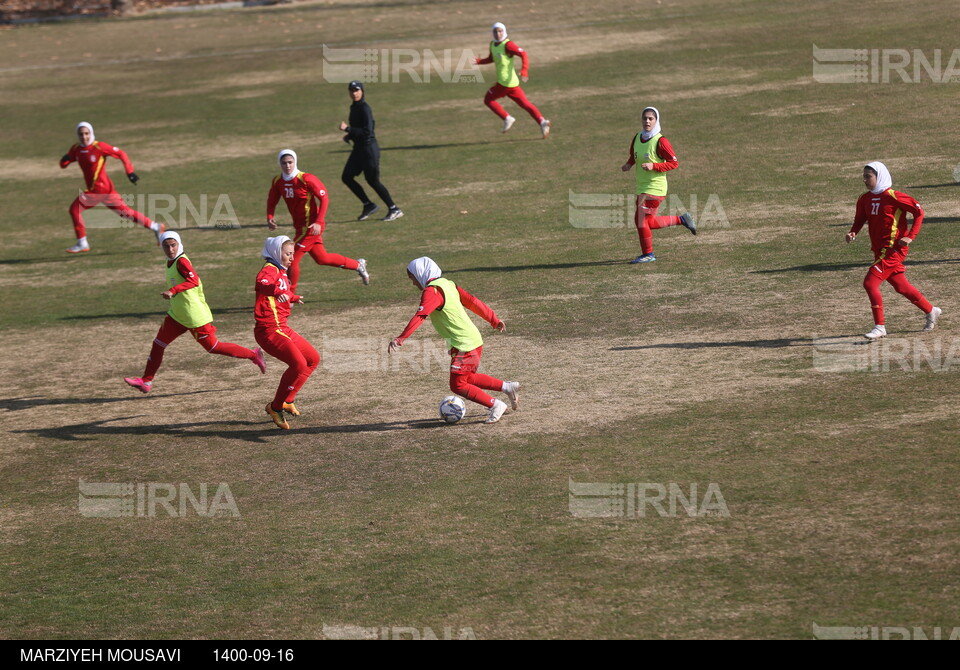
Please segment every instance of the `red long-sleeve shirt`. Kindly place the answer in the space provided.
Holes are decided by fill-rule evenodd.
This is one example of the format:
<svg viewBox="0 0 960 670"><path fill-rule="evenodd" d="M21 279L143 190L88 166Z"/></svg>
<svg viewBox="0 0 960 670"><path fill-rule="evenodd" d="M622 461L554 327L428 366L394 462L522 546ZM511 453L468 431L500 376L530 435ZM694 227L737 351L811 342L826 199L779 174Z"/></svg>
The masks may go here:
<svg viewBox="0 0 960 670"><path fill-rule="evenodd" d="M84 147L78 144L72 146L60 163L60 168L65 168L74 162L78 162L84 175L87 192L101 194L114 192L115 188L104 167L105 162L107 157L114 157L121 161L127 174L134 172L134 168L127 155L123 150L99 141L95 141L88 146Z"/></svg>
<svg viewBox="0 0 960 670"><path fill-rule="evenodd" d="M290 303L301 298L290 290L290 283L286 270L267 261L257 276L255 286L256 299L255 304L255 327L276 330L287 326L287 319L290 313Z"/></svg>
<svg viewBox="0 0 960 670"><path fill-rule="evenodd" d="M285 201L294 223L297 241L301 238L306 226L318 223L321 227L321 234L325 224L325 216L328 206L328 194L322 182L314 175L300 171L295 178L289 181L285 181L282 175L274 178L268 194L267 209L268 220L272 220L278 203L282 197Z"/></svg>
<svg viewBox="0 0 960 670"><path fill-rule="evenodd" d="M864 224L868 224L872 250L877 258L887 248L893 247L899 239L906 236L914 240L921 230L924 213L919 203L912 197L904 193L896 191L891 188L879 194L874 194L868 191L860 196L857 203L855 218L850 232L857 234ZM908 233L905 213L910 213L913 217L913 223Z"/></svg>
<svg viewBox="0 0 960 670"><path fill-rule="evenodd" d="M522 67L519 73L519 77L527 77L529 62L527 52L518 46L511 40L507 40L505 47L505 53L512 57L519 56L522 58ZM477 60L478 64L488 64L493 62L492 52L488 52L488 57Z"/></svg>
<svg viewBox="0 0 960 670"><path fill-rule="evenodd" d="M167 262L168 267L174 263L177 263L177 270L182 277L184 277L185 281L168 289L173 296L180 293L199 286L200 282L198 275L195 272L189 260L185 256L181 256L176 259Z"/></svg>
<svg viewBox="0 0 960 670"><path fill-rule="evenodd" d="M661 136L657 146L656 154L667 160L661 163L653 163L653 170L659 172L666 172L677 168L679 164L675 153L670 143L666 137ZM627 163L630 165L635 165L637 161L635 160L634 149L636 141L640 133L637 133L631 141L629 148L629 155Z"/></svg>
<svg viewBox="0 0 960 670"><path fill-rule="evenodd" d="M442 291L433 286L429 286L421 293L421 300L416 314L409 322L401 334L395 339L399 345L422 325L432 312L443 307L445 301ZM456 286L462 305L479 316L496 328L501 322L493 310L479 299L467 292L462 287Z"/></svg>

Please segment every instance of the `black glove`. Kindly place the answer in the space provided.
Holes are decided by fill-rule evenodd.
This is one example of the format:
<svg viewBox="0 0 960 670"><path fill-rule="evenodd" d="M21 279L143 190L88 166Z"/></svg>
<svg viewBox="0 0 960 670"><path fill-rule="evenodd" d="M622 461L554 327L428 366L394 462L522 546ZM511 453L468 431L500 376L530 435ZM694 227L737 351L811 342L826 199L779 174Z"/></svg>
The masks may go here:
<svg viewBox="0 0 960 670"><path fill-rule="evenodd" d="M60 163L66 163L71 161L69 154L65 154L61 159Z"/></svg>
<svg viewBox="0 0 960 670"><path fill-rule="evenodd" d="M127 175L131 183L136 184L139 180L139 176L134 172L132 172Z"/></svg>

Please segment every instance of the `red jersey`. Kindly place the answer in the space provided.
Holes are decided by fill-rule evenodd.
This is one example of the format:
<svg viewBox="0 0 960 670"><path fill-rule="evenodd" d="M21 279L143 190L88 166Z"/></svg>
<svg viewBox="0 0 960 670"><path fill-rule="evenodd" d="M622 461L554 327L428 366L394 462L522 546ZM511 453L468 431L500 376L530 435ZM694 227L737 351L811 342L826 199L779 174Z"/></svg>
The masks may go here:
<svg viewBox="0 0 960 670"><path fill-rule="evenodd" d="M867 192L860 196L857 203L855 219L850 231L857 234L864 224L868 224L872 250L877 258L885 249L893 247L899 239L905 236L914 239L921 229L924 213L919 203L913 197L890 188L879 194ZM913 216L913 223L908 234L906 218L907 212Z"/></svg>
<svg viewBox="0 0 960 670"><path fill-rule="evenodd" d="M61 168L65 168L73 162L78 162L84 175L87 192L100 194L111 193L115 191L114 185L108 176L104 166L107 157L115 157L122 161L127 174L134 172L134 168L125 152L117 147L111 146L99 141L94 141L88 146L84 147L79 144L73 145L60 163Z"/></svg>
<svg viewBox="0 0 960 670"><path fill-rule="evenodd" d="M255 291L256 295L255 312L256 328L264 328L274 330L285 327L290 313L290 302L301 298L292 292L286 270L267 261L256 278Z"/></svg>
<svg viewBox="0 0 960 670"><path fill-rule="evenodd" d="M527 78L529 62L527 53L523 49L518 46L511 40L508 40L504 48L506 54L512 57L519 56L522 58L522 66L518 76ZM492 53L488 52L488 57L478 60L478 64L488 64L493 62Z"/></svg>
<svg viewBox="0 0 960 670"><path fill-rule="evenodd" d="M282 175L274 178L268 195L267 210L268 221L273 219L277 203L283 197L291 215L296 231L296 240L300 239L306 227L318 222L322 230L325 225L325 216L328 205L328 194L323 184L316 176L301 171L291 181L285 181Z"/></svg>
<svg viewBox="0 0 960 670"><path fill-rule="evenodd" d="M661 136L657 146L656 154L665 159L665 162L659 163L653 163L653 171L664 172L678 168L678 161L675 153L670 143L666 137ZM631 141L629 148L629 155L627 164L632 165L636 164L634 153L635 143L640 133L637 133Z"/></svg>
<svg viewBox="0 0 960 670"><path fill-rule="evenodd" d="M401 335L396 338L398 343L401 343L420 327L432 312L443 307L445 301L442 291L433 286L429 286L422 292L420 305L416 314L407 325ZM482 318L495 328L501 323L494 310L458 285L457 289L462 305Z"/></svg>

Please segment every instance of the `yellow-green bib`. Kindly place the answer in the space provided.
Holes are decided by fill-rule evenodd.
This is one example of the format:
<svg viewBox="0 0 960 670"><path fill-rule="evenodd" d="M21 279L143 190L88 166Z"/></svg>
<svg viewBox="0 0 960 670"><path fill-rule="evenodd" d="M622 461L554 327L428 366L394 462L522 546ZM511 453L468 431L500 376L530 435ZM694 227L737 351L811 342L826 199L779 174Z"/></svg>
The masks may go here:
<svg viewBox="0 0 960 670"><path fill-rule="evenodd" d="M493 40L490 44L490 51L496 65L497 77L498 83L506 87L516 87L520 85L520 81L517 74L514 66L513 57L506 53L506 44L508 40L503 40L498 46Z"/></svg>
<svg viewBox="0 0 960 670"><path fill-rule="evenodd" d="M168 314L179 323L188 328L197 328L213 321L212 314L205 300L201 281L197 286L186 291L178 293L172 297L170 301L171 305ZM177 269L177 262L175 261L166 268L166 277L169 289L185 281ZM183 255L179 257L190 259Z"/></svg>
<svg viewBox="0 0 960 670"><path fill-rule="evenodd" d="M652 170L648 171L641 168L641 163L659 163L664 162L662 157L657 153L658 143L663 134L659 133L646 142L642 142L639 132L635 140L633 150L636 174L636 194L646 194L660 196L667 196L667 179L665 173Z"/></svg>
<svg viewBox="0 0 960 670"><path fill-rule="evenodd" d="M444 278L438 278L428 284L441 290L444 296L444 304L442 308L433 311L430 315L431 321L437 331L446 342L447 346L463 352L471 351L483 345L482 337L476 326L471 320L461 302L457 288L454 282Z"/></svg>

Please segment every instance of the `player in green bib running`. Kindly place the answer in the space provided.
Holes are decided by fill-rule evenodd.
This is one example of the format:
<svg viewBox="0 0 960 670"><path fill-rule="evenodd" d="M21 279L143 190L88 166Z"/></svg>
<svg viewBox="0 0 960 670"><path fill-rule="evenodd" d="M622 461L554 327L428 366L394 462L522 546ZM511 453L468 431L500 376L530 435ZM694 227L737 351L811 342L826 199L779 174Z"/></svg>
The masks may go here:
<svg viewBox="0 0 960 670"><path fill-rule="evenodd" d="M261 348L252 350L235 344L219 341L216 336L216 328L212 323L213 318L204 296L202 283L184 252L180 237L177 232L167 231L160 236L161 247L167 257L166 274L168 288L160 295L171 303L168 314L158 332L147 360L145 372L141 378L123 378L127 384L147 394L151 389L154 376L161 365L166 347L178 337L189 330L198 343L208 352L249 360L255 363L263 374L267 369Z"/></svg>
<svg viewBox="0 0 960 670"><path fill-rule="evenodd" d="M407 269L408 277L422 294L418 311L400 335L389 343L387 352L394 353L403 343L428 317L447 345L451 356L450 377L450 389L460 396L489 408L489 413L485 423L496 423L508 408L502 400L492 398L485 390L506 392L515 411L519 405L519 382L505 381L477 372L482 354L483 340L479 331L467 314L467 308L481 317L499 332L504 332L506 327L491 308L448 279L441 277L442 271L431 258L422 257L409 262Z"/></svg>
<svg viewBox="0 0 960 670"><path fill-rule="evenodd" d="M642 114L642 131L636 134L631 144L629 159L621 168L626 173L636 164L636 204L635 223L640 239L641 254L629 263L634 264L652 262L656 260L652 250L652 230L671 226L682 225L696 235L697 227L689 212L679 216L656 216L657 211L667 194L667 183L666 172L677 168L679 164L674 151L668 140L661 134L660 113L655 107L644 107Z"/></svg>
<svg viewBox="0 0 960 670"><path fill-rule="evenodd" d="M528 100L520 86L521 81L525 83L528 79L528 54L507 37L506 26L498 21L492 26L493 41L490 42L490 51L485 59L474 59L474 64L483 64L496 63L497 83L489 89L483 102L503 120L502 132L506 133L512 126L516 119L508 114L496 100L503 97L509 97L528 113L539 125L543 139L547 139L550 132L550 121L544 118L535 105ZM516 55L522 57L522 67L518 77L513 60Z"/></svg>

